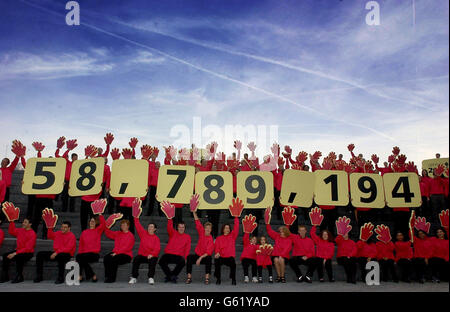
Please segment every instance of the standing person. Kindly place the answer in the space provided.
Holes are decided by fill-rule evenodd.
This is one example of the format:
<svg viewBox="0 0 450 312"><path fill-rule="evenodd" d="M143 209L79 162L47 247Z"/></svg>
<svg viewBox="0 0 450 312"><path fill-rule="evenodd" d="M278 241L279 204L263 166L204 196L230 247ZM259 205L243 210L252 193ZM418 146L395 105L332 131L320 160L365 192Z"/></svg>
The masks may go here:
<svg viewBox="0 0 450 312"><path fill-rule="evenodd" d="M374 226L371 222L364 224L360 229L360 240L356 243L357 249L357 253L356 257L358 262L361 274L361 280L364 284L366 281L366 275L367 273L366 266L368 262L376 260L377 256L377 247L373 240L373 232Z"/></svg>
<svg viewBox="0 0 450 312"><path fill-rule="evenodd" d="M349 225L350 223L350 219L344 216L345 217L339 217L336 222L337 234L336 242L337 246L337 256L336 254L338 264L343 266L346 274L347 279L347 283L351 283L356 284L356 260L357 250L356 243L352 240L350 240L348 234L353 227Z"/></svg>
<svg viewBox="0 0 450 312"><path fill-rule="evenodd" d="M428 172L426 169L422 169L422 174L419 178L420 190L421 191L422 203L416 214L416 215L430 219L431 217L430 193L430 184L432 179L429 177Z"/></svg>
<svg viewBox="0 0 450 312"><path fill-rule="evenodd" d="M312 227L310 231L310 235L316 247L316 264L319 280L320 282L324 282L324 274L323 270L325 266L327 273L329 282L334 282L332 267L332 259L334 255L335 245L333 241L333 237L332 233L328 230L322 230L319 237L316 233L317 228L322 223L323 217L321 213L321 209L316 207L312 209L309 215L311 221Z"/></svg>
<svg viewBox="0 0 450 312"><path fill-rule="evenodd" d="M262 276L264 267L265 268L267 268L269 276L268 281L270 282L268 283L273 283L272 263L271 259L271 255L273 251L273 247L271 245L267 243L267 240L265 236L261 236L259 239L259 244L258 248L256 252L257 256L256 256L258 276L258 283L263 283L263 278Z"/></svg>
<svg viewBox="0 0 450 312"><path fill-rule="evenodd" d="M149 200L149 206L147 214L149 216L151 215L155 206L157 185L158 181L159 170L160 166L160 162L155 160L159 151L156 146L153 149L153 153L151 157L151 161L149 162L150 178ZM163 216L163 212L159 209L157 209L160 216ZM159 203L157 203L158 205L159 207Z"/></svg>
<svg viewBox="0 0 450 312"><path fill-rule="evenodd" d="M12 163L10 165L10 161L8 158L4 158L1 163L0 171L2 175L2 179L5 184L5 190L4 201L9 201L10 193L10 188L12 181L12 175L18 163L19 159L24 160L26 149L20 141L15 140L13 142L11 151L16 155ZM5 215L1 214L0 213L2 221Z"/></svg>
<svg viewBox="0 0 450 312"><path fill-rule="evenodd" d="M140 239L138 254L133 260L132 271L132 276L130 279L129 284L136 284L139 273L140 264L145 263L149 265L148 274L148 283L153 286L154 282L154 278L160 250L160 238L156 235L157 227L155 223L149 223L146 230L144 229L139 220L139 216L142 214L141 201L138 197L133 202L132 211L137 232Z"/></svg>
<svg viewBox="0 0 450 312"><path fill-rule="evenodd" d="M169 235L169 240L162 256L159 261L159 264L165 275L165 282L177 283L178 276L186 264L186 259L189 254L191 247L191 236L184 232L186 228L185 223L181 222L177 224L177 230L174 230L172 219L175 217L175 206L165 200L161 204L161 209L167 217L167 231ZM170 271L169 264L174 264L176 265L174 269Z"/></svg>
<svg viewBox="0 0 450 312"><path fill-rule="evenodd" d="M445 178L443 174L444 173L444 169L443 165L439 165L438 167L434 169L434 177L430 181L430 186L429 190L431 206L432 213L432 217L431 222L433 225L438 223L438 216L440 212L446 208L445 204L445 200L446 186L448 191L448 187L445 182Z"/></svg>
<svg viewBox="0 0 450 312"><path fill-rule="evenodd" d="M242 212L244 206L239 198L233 198L232 203L233 204L229 206L229 210L232 217L234 217L234 225L232 230L230 224L225 224L222 226L221 235L216 238L215 245L215 270L216 284L219 285L221 284L221 269L222 265L230 266L230 277L232 281L232 285L236 285L236 275L235 248L236 240L239 234L239 218Z"/></svg>
<svg viewBox="0 0 450 312"><path fill-rule="evenodd" d="M405 235L401 232L397 232L396 237L396 242L394 243L395 247L395 261L400 272L401 281L406 283L410 283L410 278L411 268L412 264L411 261L413 257L413 251L410 240L405 241Z"/></svg>
<svg viewBox="0 0 450 312"><path fill-rule="evenodd" d="M72 165L74 161L78 160L78 156L76 153L72 153L70 162L68 158L69 152L76 148L77 145L76 140L69 140L65 142L65 137L63 136L57 140L57 149L55 153L56 159L61 157L59 154L60 150L64 145L66 143L67 150L62 156L66 161L66 165L64 182L64 186L62 194L62 212L66 212L68 208L70 212L74 212L75 202L75 197L71 197L68 193L69 187L69 183L71 172Z"/></svg>
<svg viewBox="0 0 450 312"><path fill-rule="evenodd" d="M381 273L381 279L384 283L388 281L388 272L390 271L392 279L395 283L399 282L396 271L394 263L395 258L394 255L395 246L392 241L389 227L382 224L377 226L375 230L377 237L378 241L376 244L377 254L377 258L380 265Z"/></svg>
<svg viewBox="0 0 450 312"><path fill-rule="evenodd" d="M270 225L272 207L268 207L265 211L264 217L267 231L268 235L275 241L274 248L272 254L272 259L277 273L277 277L276 282L286 283L285 274L285 270L286 266L289 262L290 254L292 247L292 241L291 234L287 226L280 226L278 229L278 233L273 230Z"/></svg>
<svg viewBox="0 0 450 312"><path fill-rule="evenodd" d="M296 275L297 281L298 283L305 281L308 283L312 283L312 279L315 267L315 247L314 243L312 239L306 236L307 232L307 227L304 225L298 225L298 234L292 234L293 247L292 254L292 259L288 262ZM304 265L307 267L307 271L305 275L302 275L300 265Z"/></svg>
<svg viewBox="0 0 450 312"><path fill-rule="evenodd" d="M10 235L17 237L16 249L3 255L2 269L2 273L0 281L1 283L9 281L9 266L11 261L16 261L16 276L12 282L13 283L19 283L24 281L23 273L23 269L25 265L33 256L36 243L36 234L32 229L30 220L25 218L22 223L22 228L16 228L14 221L18 220L20 213L20 209L15 207L12 203L7 202L3 204L3 209L2 209L10 223L8 231ZM0 236L0 247L3 240Z"/></svg>
<svg viewBox="0 0 450 312"><path fill-rule="evenodd" d="M85 271L86 281L93 279L92 282L97 282L97 277L95 273L91 268L90 263L98 262L100 257L101 243L101 236L106 227L105 219L102 215L107 204L106 199L100 199L91 203L92 212L94 216L89 221L89 228L83 231L80 237L78 253L75 260L79 263L80 269L80 273L79 280L82 281L82 275Z"/></svg>
<svg viewBox="0 0 450 312"><path fill-rule="evenodd" d="M449 241L443 228L439 228L436 232L436 237L430 238L433 246L432 253L429 263L431 267L432 273L432 281L438 283L442 280L448 281L449 267Z"/></svg>
<svg viewBox="0 0 450 312"><path fill-rule="evenodd" d="M58 216L54 214L53 210L47 208L42 212L42 217L48 229L48 238L53 240L53 251L41 251L37 253L36 260L36 264L37 274L34 280L35 283L40 283L43 279L43 266L45 261L58 261L58 277L54 284L60 284L64 283L64 279L65 265L74 255L76 248L76 237L71 231L71 223L67 221L62 222L60 231L55 232L54 228L57 222Z"/></svg>
<svg viewBox="0 0 450 312"><path fill-rule="evenodd" d="M211 234L212 230L212 225L209 221L202 225L198 217L197 212L197 208L199 203L198 199L200 195L196 194L192 196L190 203L190 209L193 215L195 222L196 228L199 238L195 250L195 254L190 254L187 258L187 264L186 269L187 275L186 284L190 284L192 281L192 267L195 263L198 267L201 263L205 265L205 280L204 282L207 286L210 282L210 277L212 265L212 255L214 251L214 240Z"/></svg>

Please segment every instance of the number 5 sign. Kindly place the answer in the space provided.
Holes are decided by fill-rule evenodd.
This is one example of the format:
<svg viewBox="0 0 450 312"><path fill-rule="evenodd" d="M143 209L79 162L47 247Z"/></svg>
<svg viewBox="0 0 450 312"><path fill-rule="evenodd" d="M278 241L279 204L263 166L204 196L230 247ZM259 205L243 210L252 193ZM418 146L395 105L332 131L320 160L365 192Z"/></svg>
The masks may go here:
<svg viewBox="0 0 450 312"><path fill-rule="evenodd" d="M43 195L58 194L62 192L64 185L64 179L66 164L66 160L63 158L32 158L27 161L27 165L24 174L22 188L22 193L29 195L37 195L41 194Z"/></svg>

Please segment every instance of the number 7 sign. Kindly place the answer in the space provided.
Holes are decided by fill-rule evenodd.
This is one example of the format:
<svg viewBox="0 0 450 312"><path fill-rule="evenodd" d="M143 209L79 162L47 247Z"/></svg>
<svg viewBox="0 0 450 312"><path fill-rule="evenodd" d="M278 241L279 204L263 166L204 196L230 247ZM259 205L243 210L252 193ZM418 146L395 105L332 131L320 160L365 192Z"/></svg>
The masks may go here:
<svg viewBox="0 0 450 312"><path fill-rule="evenodd" d="M165 165L165 166L160 167L158 176L157 195L158 201L168 201L172 203L188 204L193 193L194 188L195 168L192 166Z"/></svg>

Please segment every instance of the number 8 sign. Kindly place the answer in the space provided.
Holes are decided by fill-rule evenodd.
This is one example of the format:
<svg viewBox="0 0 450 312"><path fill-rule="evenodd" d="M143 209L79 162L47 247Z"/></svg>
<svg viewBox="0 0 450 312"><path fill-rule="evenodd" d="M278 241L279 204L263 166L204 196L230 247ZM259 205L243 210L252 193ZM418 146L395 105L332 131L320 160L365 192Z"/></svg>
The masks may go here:
<svg viewBox="0 0 450 312"><path fill-rule="evenodd" d="M74 161L72 165L70 181L69 186L69 195L74 197L79 196L92 195L99 194L102 190L102 185L104 169L105 160L100 157L98 158L89 159L83 160L78 160Z"/></svg>
<svg viewBox="0 0 450 312"><path fill-rule="evenodd" d="M225 171L216 172L198 172L195 176L195 185L196 193L200 195L199 200L199 209L228 209L228 204L232 201L233 195L232 173Z"/></svg>

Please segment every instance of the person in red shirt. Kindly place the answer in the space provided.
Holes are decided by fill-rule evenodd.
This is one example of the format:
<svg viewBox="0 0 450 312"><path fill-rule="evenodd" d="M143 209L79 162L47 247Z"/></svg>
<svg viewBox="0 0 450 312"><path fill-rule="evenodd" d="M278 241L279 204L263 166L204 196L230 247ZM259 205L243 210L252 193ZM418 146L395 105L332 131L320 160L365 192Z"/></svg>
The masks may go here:
<svg viewBox="0 0 450 312"><path fill-rule="evenodd" d="M252 282L256 283L258 282L257 273L257 260L256 262L257 257L256 250L260 247L257 244L257 237L255 236L250 237L250 233L244 233L243 238L243 242L244 248L240 258L243 267L244 275L244 283L249 283L249 268L251 265L252 278Z"/></svg>
<svg viewBox="0 0 450 312"><path fill-rule="evenodd" d="M422 200L422 206L417 209L416 210L416 215L430 220L431 215L430 194L430 187L431 179L428 175L428 170L424 169L421 176L419 176L419 181Z"/></svg>
<svg viewBox="0 0 450 312"><path fill-rule="evenodd" d="M273 283L273 278L272 263L271 256L269 255L264 255L260 252L257 251L256 255L257 267L258 279L258 283L263 283L263 278L262 276L264 267L265 268L267 268L269 276L268 279L269 283ZM268 244L267 239L265 236L261 236L258 240L258 248L267 244Z"/></svg>
<svg viewBox="0 0 450 312"><path fill-rule="evenodd" d="M311 283L316 261L315 258L315 247L314 243L312 239L306 236L307 232L307 227L304 225L298 225L298 234L292 234L291 238L293 242L292 258L289 262L291 267L296 274L297 282L301 282L306 281L307 283ZM306 275L302 275L299 265L305 265L307 269Z"/></svg>
<svg viewBox="0 0 450 312"><path fill-rule="evenodd" d="M36 260L37 275L33 282L38 283L43 280L43 266L45 261L58 261L58 277L54 284L60 284L64 283L64 279L65 265L74 255L76 248L76 237L71 231L71 223L68 221L64 221L61 226L60 231L55 232L53 228L48 227L48 238L53 240L53 251L41 251L37 253Z"/></svg>
<svg viewBox="0 0 450 312"><path fill-rule="evenodd" d="M379 241L376 243L377 257L378 261L380 265L381 274L381 281L386 282L388 281L388 274L390 271L392 279L395 283L399 283L398 279L397 274L394 263L395 258L394 255L395 246L392 241L386 242Z"/></svg>
<svg viewBox="0 0 450 312"><path fill-rule="evenodd" d="M416 277L418 282L423 284L425 281L425 272L429 264L429 260L432 256L433 248L433 244L424 231L419 230L417 236L414 236L414 250L413 265L416 273Z"/></svg>
<svg viewBox="0 0 450 312"><path fill-rule="evenodd" d="M118 266L123 264L130 263L133 256L132 251L135 242L135 238L133 234L129 231L130 224L129 220L124 219L120 221L120 231L112 231L107 227L105 227L105 232L106 236L114 241L114 248L112 252L108 254L104 257L105 279L104 283L114 283L116 280Z"/></svg>
<svg viewBox="0 0 450 312"><path fill-rule="evenodd" d="M366 275L367 273L366 266L368 262L377 260L377 248L373 237L371 237L366 240L360 238L360 240L356 243L357 249L356 262L357 260L361 274L361 280L364 284L366 281Z"/></svg>
<svg viewBox="0 0 450 312"><path fill-rule="evenodd" d="M431 267L432 273L432 281L438 283L442 280L448 281L449 255L449 241L443 228L439 228L436 232L436 237L431 237L430 239L432 243L432 256L429 261Z"/></svg>
<svg viewBox="0 0 450 312"><path fill-rule="evenodd" d="M337 254L336 256L338 264L343 266L346 274L347 279L347 283L351 283L356 284L356 265L357 247L355 242L348 237L348 233L341 235L338 230L338 235L336 239L337 249Z"/></svg>
<svg viewBox="0 0 450 312"><path fill-rule="evenodd" d="M149 264L148 275L148 283L153 286L154 282L154 278L159 255L161 247L159 238L156 234L157 230L157 225L154 223L149 223L146 230L144 229L139 220L139 218L134 217L135 226L136 226L137 233L140 239L138 254L133 260L132 271L132 276L129 282L131 284L136 284L139 273L140 264L145 263Z"/></svg>
<svg viewBox="0 0 450 312"><path fill-rule="evenodd" d="M195 254L190 254L187 258L187 263L186 267L187 277L186 284L190 284L192 281L192 267L195 263L198 267L201 263L205 265L205 284L208 285L210 281L210 277L212 265L212 255L214 251L214 240L211 234L212 230L212 223L208 222L202 225L199 219L196 211L193 211L193 215L195 222L196 228L199 238L195 250Z"/></svg>
<svg viewBox="0 0 450 312"><path fill-rule="evenodd" d="M63 157L66 161L66 165L64 182L64 186L63 190L61 194L62 200L62 207L61 211L66 212L69 208L69 212L74 212L75 206L75 197L71 197L68 193L70 176L71 176L71 171L72 165L74 161L78 160L78 156L75 152L71 154L71 161L69 161L68 156L70 151L74 149L77 145L76 140L72 140L69 142L67 142L67 150L61 157L59 153L61 149L64 145L65 137L60 137L57 142L57 149L55 153L55 157L58 158Z"/></svg>
<svg viewBox="0 0 450 312"><path fill-rule="evenodd" d="M2 178L2 171L0 171L0 204L4 202L5 201L6 189L6 184L4 180Z"/></svg>
<svg viewBox="0 0 450 312"><path fill-rule="evenodd" d="M316 266L320 283L321 282L324 282L324 274L323 270L325 266L327 272L328 278L330 282L334 282L333 272L332 267L332 259L334 255L335 250L335 246L333 237L332 233L328 230L323 230L320 232L320 236L316 235L317 230L316 226L312 226L310 230L310 235L316 247Z"/></svg>
<svg viewBox="0 0 450 312"><path fill-rule="evenodd" d="M24 281L23 273L23 269L25 265L33 256L36 243L36 233L32 229L30 220L25 218L22 223L22 228L16 228L14 221L10 222L8 231L10 235L17 237L17 246L15 250L8 252L3 255L1 283L9 281L9 276L8 272L11 261L16 261L16 276L12 282L13 283L19 283ZM0 237L0 247L1 245L2 237Z"/></svg>
<svg viewBox="0 0 450 312"><path fill-rule="evenodd" d="M273 230L269 224L270 220L265 220L266 224L266 230L269 236L275 241L274 248L272 255L272 260L274 264L277 273L277 277L276 282L286 283L285 274L285 269L286 265L289 261L290 256L290 252L292 248L292 241L291 234L287 226L280 226L278 229L278 233Z"/></svg>
<svg viewBox="0 0 450 312"><path fill-rule="evenodd" d="M444 170L442 166L434 169L434 177L430 180L429 189L431 207L432 215L432 231L435 231L437 228L433 225L439 224L439 220L438 215L442 210L446 209L445 196L446 192L448 192L448 186L445 181L445 177L443 173L439 174L439 169Z"/></svg>
<svg viewBox="0 0 450 312"><path fill-rule="evenodd" d="M20 157L16 156L11 164L10 165L10 161L8 158L4 158L1 163L1 167L0 170L2 174L2 179L4 180L6 189L5 194L4 201L9 201L10 193L10 188L12 180L12 174L14 171L18 163L19 159L24 157ZM3 213L2 216L4 217Z"/></svg>
<svg viewBox="0 0 450 312"><path fill-rule="evenodd" d="M411 246L411 241L404 241L405 235L401 232L397 232L396 237L396 242L394 243L395 247L395 261L399 270L401 274L401 281L408 283L410 283L411 261L413 257L413 250Z"/></svg>

